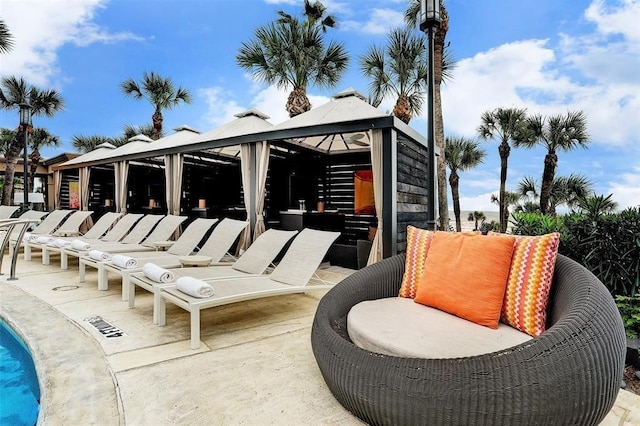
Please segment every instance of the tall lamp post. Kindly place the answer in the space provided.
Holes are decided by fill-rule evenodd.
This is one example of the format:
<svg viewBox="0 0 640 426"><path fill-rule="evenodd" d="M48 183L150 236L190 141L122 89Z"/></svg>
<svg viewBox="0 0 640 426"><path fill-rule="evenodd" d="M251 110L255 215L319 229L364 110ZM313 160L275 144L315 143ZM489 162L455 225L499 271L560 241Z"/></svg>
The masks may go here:
<svg viewBox="0 0 640 426"><path fill-rule="evenodd" d="M31 126L31 113L32 107L27 103L22 103L19 105L20 109L20 126L22 127L24 136L24 157L23 170L24 174L23 207L23 211L29 210L28 191L28 133Z"/></svg>
<svg viewBox="0 0 640 426"><path fill-rule="evenodd" d="M435 84L434 71L434 36L441 23L440 6L440 0L420 0L420 30L424 32L428 35L428 110L427 146L429 156L428 173L428 180L429 188L427 226L431 229L437 229L435 212L437 188L436 182L435 167L436 158L435 151L435 133L434 88Z"/></svg>

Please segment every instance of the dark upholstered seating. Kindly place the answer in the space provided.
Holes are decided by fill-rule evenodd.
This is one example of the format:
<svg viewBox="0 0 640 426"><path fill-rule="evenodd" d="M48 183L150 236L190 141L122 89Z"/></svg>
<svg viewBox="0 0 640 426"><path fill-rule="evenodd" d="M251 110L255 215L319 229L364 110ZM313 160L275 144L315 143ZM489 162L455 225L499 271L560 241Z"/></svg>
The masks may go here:
<svg viewBox="0 0 640 426"><path fill-rule="evenodd" d="M585 425L598 424L610 410L618 394L624 364L625 340L623 325L613 299L603 284L584 267L562 255L558 256L548 313L548 330L539 337L503 351L468 358L442 359L403 358L372 353L357 347L349 340L346 329L346 317L351 307L362 301L397 296L404 269L404 255L399 255L369 266L355 273L330 290L320 301L313 324L311 337L314 354L327 385L338 401L356 416L370 424L405 425L413 424L434 425L544 425L548 424Z"/></svg>

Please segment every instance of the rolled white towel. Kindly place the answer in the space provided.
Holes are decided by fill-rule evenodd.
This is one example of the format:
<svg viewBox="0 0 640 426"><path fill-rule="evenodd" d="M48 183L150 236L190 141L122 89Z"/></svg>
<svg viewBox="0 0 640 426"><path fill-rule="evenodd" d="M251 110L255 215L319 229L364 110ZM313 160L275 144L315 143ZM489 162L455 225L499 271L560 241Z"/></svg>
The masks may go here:
<svg viewBox="0 0 640 426"><path fill-rule="evenodd" d="M37 236L37 237L31 241L40 244L47 244L53 241L55 239L49 236Z"/></svg>
<svg viewBox="0 0 640 426"><path fill-rule="evenodd" d="M181 277L176 280L176 288L184 293L185 293L194 297L203 298L210 297L214 295L214 291L213 287L209 284L201 280L191 277Z"/></svg>
<svg viewBox="0 0 640 426"><path fill-rule="evenodd" d="M128 269L134 268L137 267L137 260L129 256L123 255L115 255L111 259L113 264L121 268Z"/></svg>
<svg viewBox="0 0 640 426"><path fill-rule="evenodd" d="M23 236L23 241L25 241L25 242L30 240L32 234L28 232L26 232Z"/></svg>
<svg viewBox="0 0 640 426"><path fill-rule="evenodd" d="M175 281L175 277L173 273L169 270L163 268L153 263L145 263L143 266L143 273L150 279L157 282L163 283L167 283Z"/></svg>
<svg viewBox="0 0 640 426"><path fill-rule="evenodd" d="M56 239L53 241L53 245L60 248L68 246L72 243L71 242L67 240L60 239Z"/></svg>
<svg viewBox="0 0 640 426"><path fill-rule="evenodd" d="M70 246L74 249L80 251L84 251L91 250L91 244L89 244L81 240L75 239L71 242Z"/></svg>
<svg viewBox="0 0 640 426"><path fill-rule="evenodd" d="M89 257L94 260L101 261L107 261L111 259L111 255L109 253L94 249L89 251Z"/></svg>

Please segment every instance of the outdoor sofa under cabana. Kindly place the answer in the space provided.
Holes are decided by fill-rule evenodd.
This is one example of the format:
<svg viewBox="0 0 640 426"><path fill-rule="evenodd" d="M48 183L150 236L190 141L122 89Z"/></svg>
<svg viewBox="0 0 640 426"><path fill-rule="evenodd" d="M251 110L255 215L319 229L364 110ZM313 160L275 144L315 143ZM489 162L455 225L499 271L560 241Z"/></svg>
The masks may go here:
<svg viewBox="0 0 640 426"><path fill-rule="evenodd" d="M141 164L164 171L164 176L143 184L161 186L164 190L164 197L154 194L154 198L163 198L159 204L172 214L207 214L208 207L215 204L219 194L234 188L235 196L224 196L225 206L217 205L214 215L233 215L249 219L251 234L244 235L240 245L246 246L268 227L340 227L343 236L333 249L335 263L346 262L344 266L354 266L358 240L373 239L369 263L404 251L406 243L406 226L410 224L423 228L427 226L428 184L428 155L425 138L400 120L368 104L363 96L350 88L335 95L330 102L274 126L267 121L267 116L255 110L249 110L237 115L235 120L202 134L186 127L178 129L174 134L153 142L131 143L94 157L81 156L57 167L58 173L80 173L81 193L86 192L89 179L82 179L82 171L111 165L114 169L114 208L118 211L125 211L131 195L131 175L127 180L126 165ZM372 190L375 205L363 214L356 214L357 192L356 173L368 172L373 175ZM194 182L193 177L185 178L185 164L189 167L206 170L216 168L215 174Z"/></svg>

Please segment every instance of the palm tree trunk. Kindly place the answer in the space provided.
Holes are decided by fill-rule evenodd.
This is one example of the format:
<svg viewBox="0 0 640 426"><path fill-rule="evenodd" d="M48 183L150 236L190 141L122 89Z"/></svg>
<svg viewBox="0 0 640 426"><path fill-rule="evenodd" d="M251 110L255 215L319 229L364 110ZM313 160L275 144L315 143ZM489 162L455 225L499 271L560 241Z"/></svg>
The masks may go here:
<svg viewBox="0 0 640 426"><path fill-rule="evenodd" d="M447 168L445 158L445 140L443 126L442 106L441 102L440 85L436 83L434 89L434 106L435 118L434 122L435 132L435 142L440 154L437 158L436 166L437 170L438 209L440 225L440 230L449 231L449 209L448 204L446 172Z"/></svg>
<svg viewBox="0 0 640 426"><path fill-rule="evenodd" d="M545 157L544 163L544 167L541 186L540 201L540 209L543 214L546 214L548 211L549 201L551 193L555 171L557 164L557 156L554 151L550 151Z"/></svg>
<svg viewBox="0 0 640 426"><path fill-rule="evenodd" d="M161 134L162 134L163 122L163 117L162 113L160 109L156 109L153 115L152 116L153 130L152 137L153 140L157 140L159 139Z"/></svg>
<svg viewBox="0 0 640 426"><path fill-rule="evenodd" d="M15 166L20 153L24 145L24 134L21 126L16 133L16 138L11 142L6 155L6 163L5 176L2 195L2 205L11 205L12 194L13 190L13 184L15 172Z"/></svg>
<svg viewBox="0 0 640 426"><path fill-rule="evenodd" d="M452 171L449 177L449 183L451 187L451 190L453 202L454 213L456 224L456 231L461 233L461 217L459 197L459 177L455 171Z"/></svg>
<svg viewBox="0 0 640 426"><path fill-rule="evenodd" d="M29 185L28 187L30 192L34 192L34 187L35 177L40 160L41 156L38 150L34 150L31 155L30 162Z"/></svg>
<svg viewBox="0 0 640 426"><path fill-rule="evenodd" d="M287 102L285 108L289 113L289 116L292 117L296 116L310 110L311 108L311 104L306 94L306 88L294 88L290 94Z"/></svg>
<svg viewBox="0 0 640 426"><path fill-rule="evenodd" d="M401 94L398 98L396 103L393 109L393 115L402 121L406 124L409 124L412 116L412 111L408 101L407 95Z"/></svg>
<svg viewBox="0 0 640 426"><path fill-rule="evenodd" d="M508 214L505 201L506 185L507 175L508 159L510 152L510 147L507 141L502 141L498 148L501 161L500 182L499 207L500 219L500 229L502 233L506 232L508 218Z"/></svg>

